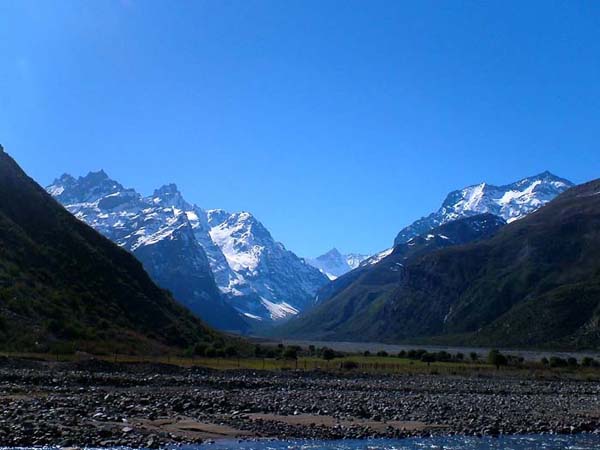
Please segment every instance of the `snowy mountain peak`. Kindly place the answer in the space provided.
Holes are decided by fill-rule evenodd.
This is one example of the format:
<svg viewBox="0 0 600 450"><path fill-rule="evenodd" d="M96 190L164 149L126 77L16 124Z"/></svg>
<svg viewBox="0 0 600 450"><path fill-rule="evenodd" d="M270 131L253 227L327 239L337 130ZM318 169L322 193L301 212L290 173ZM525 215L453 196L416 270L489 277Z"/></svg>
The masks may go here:
<svg viewBox="0 0 600 450"><path fill-rule="evenodd" d="M68 174L63 174L60 178L56 179L52 185L47 188L48 192L57 198L61 203L82 203L95 201L107 195L115 193L124 190L123 186L111 179L104 170L94 172L90 172L85 176L76 179Z"/></svg>
<svg viewBox="0 0 600 450"><path fill-rule="evenodd" d="M317 268L331 280L334 280L342 275L359 266L362 261L366 260L370 256L366 255L355 254L342 255L337 248L334 247L324 254L314 259L307 259L307 263Z"/></svg>
<svg viewBox="0 0 600 450"><path fill-rule="evenodd" d="M176 184L172 183L163 186L155 190L152 196L152 203L158 206L176 208L182 210L191 210L193 207L185 201Z"/></svg>
<svg viewBox="0 0 600 450"><path fill-rule="evenodd" d="M508 222L517 220L531 213L550 201L575 184L546 171L537 175L521 179L513 183L501 186L497 186L486 183L482 183L451 192L446 198L438 211L415 222L401 231L396 238L394 245L399 245L436 227L457 219L482 214L489 213L500 217Z"/></svg>

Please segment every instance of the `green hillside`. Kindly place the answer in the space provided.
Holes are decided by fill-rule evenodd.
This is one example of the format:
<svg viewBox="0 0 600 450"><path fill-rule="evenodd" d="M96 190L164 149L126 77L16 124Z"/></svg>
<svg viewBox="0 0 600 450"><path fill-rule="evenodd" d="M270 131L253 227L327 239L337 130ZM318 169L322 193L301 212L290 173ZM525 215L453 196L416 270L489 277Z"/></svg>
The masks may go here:
<svg viewBox="0 0 600 450"><path fill-rule="evenodd" d="M171 298L170 294L155 285L135 258L71 215L21 170L17 164L0 148L0 348L7 350L48 350L65 344L81 349L99 351L128 351L142 353L157 351L170 347L187 347L195 343L223 340L222 336L207 327Z"/></svg>
<svg viewBox="0 0 600 450"><path fill-rule="evenodd" d="M397 342L423 342L449 344L528 347L600 348L600 179L569 190L547 205L529 216L504 227L492 237L472 244L447 247L406 259L397 249L390 256L363 273L348 286L304 316L290 322L282 332L289 336L325 339Z"/></svg>

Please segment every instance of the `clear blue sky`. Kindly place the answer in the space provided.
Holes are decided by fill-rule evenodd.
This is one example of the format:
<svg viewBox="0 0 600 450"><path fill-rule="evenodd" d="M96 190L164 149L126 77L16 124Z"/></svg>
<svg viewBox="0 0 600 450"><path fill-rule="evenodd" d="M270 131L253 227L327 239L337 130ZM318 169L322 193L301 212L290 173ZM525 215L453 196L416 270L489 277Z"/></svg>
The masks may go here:
<svg viewBox="0 0 600 450"><path fill-rule="evenodd" d="M60 1L0 0L0 142L36 180L45 186L64 171L76 175L103 168L116 179L147 194L160 185L174 180L187 198L203 207L251 211L289 248L303 256L315 256L335 245L342 251L372 252L389 247L400 228L439 206L448 191L478 182L504 183L548 169L577 183L600 176L600 1L311 1L307 0L171 1L130 0Z"/></svg>

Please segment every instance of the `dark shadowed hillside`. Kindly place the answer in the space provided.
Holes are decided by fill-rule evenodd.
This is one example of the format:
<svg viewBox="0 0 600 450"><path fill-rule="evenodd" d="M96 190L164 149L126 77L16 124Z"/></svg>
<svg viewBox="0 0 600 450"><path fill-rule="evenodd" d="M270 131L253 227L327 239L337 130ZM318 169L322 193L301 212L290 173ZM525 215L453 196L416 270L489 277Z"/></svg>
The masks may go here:
<svg viewBox="0 0 600 450"><path fill-rule="evenodd" d="M569 190L541 209L523 219L507 225L491 238L465 245L454 246L406 257L406 248L399 245L391 255L372 267L307 315L289 323L287 335L331 339L369 340L395 342L412 341L503 346L528 346L599 347L600 340L600 181L596 180Z"/></svg>
<svg viewBox="0 0 600 450"><path fill-rule="evenodd" d="M44 350L65 342L84 349L146 352L160 349L166 346L185 347L201 341L208 342L223 338L174 302L169 294L155 285L135 258L74 217L23 172L7 154L0 150L0 347L5 349Z"/></svg>

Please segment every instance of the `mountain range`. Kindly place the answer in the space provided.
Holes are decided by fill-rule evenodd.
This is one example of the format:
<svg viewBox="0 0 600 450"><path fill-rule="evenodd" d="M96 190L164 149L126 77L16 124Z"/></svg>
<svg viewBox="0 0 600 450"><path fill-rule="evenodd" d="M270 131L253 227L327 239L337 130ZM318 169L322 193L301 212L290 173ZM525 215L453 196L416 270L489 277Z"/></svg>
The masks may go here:
<svg viewBox="0 0 600 450"><path fill-rule="evenodd" d="M570 189L534 212L504 225L502 217L487 214L459 219L428 231L397 245L391 253L376 264L351 272L337 280L338 288L321 299L317 307L287 324L281 333L287 336L324 339L399 342L422 342L443 344L532 347L596 348L600 343L600 195L600 179Z"/></svg>
<svg viewBox="0 0 600 450"><path fill-rule="evenodd" d="M66 174L55 180L46 190L79 219L90 225L117 244L133 253L159 285L172 291L177 299L213 326L230 331L245 332L256 323L280 320L296 314L311 305L316 291L328 282L327 278L318 270L275 241L264 225L248 212L230 213L220 209L206 210L187 202L174 184L162 186L151 195L145 197L113 180L102 170L77 178Z"/></svg>
<svg viewBox="0 0 600 450"><path fill-rule="evenodd" d="M211 329L174 300L171 295L154 284L140 263L128 252L119 247L82 222L76 219L22 171L12 158L0 148L0 348L7 350L49 351L58 345L68 345L91 351L109 352L122 351L148 354L174 346L182 348L201 342L214 342L225 338Z"/></svg>

